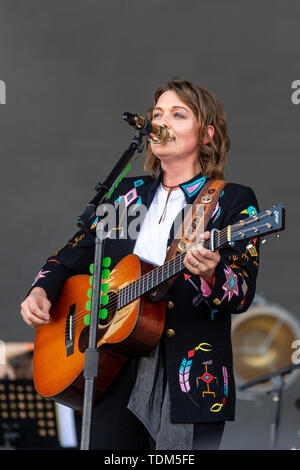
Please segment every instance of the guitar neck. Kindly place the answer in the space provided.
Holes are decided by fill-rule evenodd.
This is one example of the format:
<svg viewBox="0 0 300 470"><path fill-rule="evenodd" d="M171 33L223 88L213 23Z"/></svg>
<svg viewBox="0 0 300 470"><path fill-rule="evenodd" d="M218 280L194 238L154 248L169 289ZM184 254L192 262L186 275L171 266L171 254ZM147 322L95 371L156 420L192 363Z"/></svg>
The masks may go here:
<svg viewBox="0 0 300 470"><path fill-rule="evenodd" d="M119 290L118 301L118 309L122 308L126 305L159 286L161 284L183 271L185 267L183 263L186 253L182 253L173 258L162 265L152 269L152 270L142 276L137 280L129 284L125 287ZM225 245L227 241L221 238L220 240L215 240L215 249L218 249ZM210 248L210 241L205 241L202 245L206 248Z"/></svg>
<svg viewBox="0 0 300 470"><path fill-rule="evenodd" d="M285 210L282 204L273 207L259 214L255 214L245 219L243 219L234 225L229 225L221 231L214 229L211 232L210 240L204 241L203 246L214 251L223 247L228 243L234 243L241 240L249 240L283 230L285 226ZM120 289L118 295L118 309L122 308L126 305L140 297L181 272L185 267L183 263L187 248L190 249L197 243L192 244L187 247L180 243L182 253L171 259L161 266L154 268L142 276L137 280Z"/></svg>

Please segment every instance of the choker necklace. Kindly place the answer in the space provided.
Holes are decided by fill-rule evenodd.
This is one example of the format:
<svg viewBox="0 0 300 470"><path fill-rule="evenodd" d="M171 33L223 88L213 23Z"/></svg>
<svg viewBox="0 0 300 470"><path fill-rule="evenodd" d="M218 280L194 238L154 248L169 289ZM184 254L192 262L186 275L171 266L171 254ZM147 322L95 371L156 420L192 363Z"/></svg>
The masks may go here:
<svg viewBox="0 0 300 470"><path fill-rule="evenodd" d="M167 204L172 191L176 188L180 187L177 185L173 186L169 186L162 182L163 187L164 187L168 189L168 193L165 205L162 213L158 223L160 223L159 224L165 220L165 218L167 210Z"/></svg>

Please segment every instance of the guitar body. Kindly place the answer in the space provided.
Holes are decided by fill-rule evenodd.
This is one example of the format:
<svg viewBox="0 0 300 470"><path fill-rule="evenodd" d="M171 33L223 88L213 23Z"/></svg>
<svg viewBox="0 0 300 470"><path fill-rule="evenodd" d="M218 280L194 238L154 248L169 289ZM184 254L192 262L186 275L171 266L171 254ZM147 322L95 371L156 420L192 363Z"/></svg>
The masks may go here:
<svg viewBox="0 0 300 470"><path fill-rule="evenodd" d="M84 317L90 312L86 312L86 302L88 301L89 275L77 275L67 280L50 312L52 322L36 329L33 368L35 386L39 394L76 409L82 409L84 389L84 351L88 345L89 333L89 326L85 325ZM158 343L163 331L165 322L165 302L153 303L147 300L146 296L140 297L119 310L116 309L116 300L118 291L152 269L152 265L140 261L136 255L128 255L120 261L116 267L111 271L109 279L102 282L109 283L109 294L110 306L107 318L98 322L97 347L99 351L99 359L98 376L95 389L96 399L107 389L119 372L121 368L129 357L148 354Z"/></svg>

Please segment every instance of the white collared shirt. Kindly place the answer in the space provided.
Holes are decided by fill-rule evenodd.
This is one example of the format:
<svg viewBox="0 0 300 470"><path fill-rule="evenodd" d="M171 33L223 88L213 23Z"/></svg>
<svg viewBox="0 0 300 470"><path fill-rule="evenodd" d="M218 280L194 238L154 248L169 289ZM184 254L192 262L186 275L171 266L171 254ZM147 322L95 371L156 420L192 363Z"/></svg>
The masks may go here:
<svg viewBox="0 0 300 470"><path fill-rule="evenodd" d="M163 188L162 184L160 184L145 217L139 234L136 241L133 253L137 255L141 259L155 265L163 265L166 255L167 244L172 224L175 218L187 203L183 192L180 188L172 191L169 197L165 216L163 221L159 224L160 218L165 206L168 195L168 191Z"/></svg>

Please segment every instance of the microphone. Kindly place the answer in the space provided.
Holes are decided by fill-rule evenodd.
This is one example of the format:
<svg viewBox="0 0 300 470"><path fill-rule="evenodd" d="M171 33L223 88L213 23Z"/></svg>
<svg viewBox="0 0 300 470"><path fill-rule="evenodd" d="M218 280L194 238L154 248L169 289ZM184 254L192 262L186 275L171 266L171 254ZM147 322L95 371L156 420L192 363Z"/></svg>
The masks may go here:
<svg viewBox="0 0 300 470"><path fill-rule="evenodd" d="M125 120L133 127L138 130L143 134L146 135L149 141L155 144L159 144L162 143L169 138L168 130L164 126L156 124L151 123L151 121L139 115L125 112L122 117Z"/></svg>

